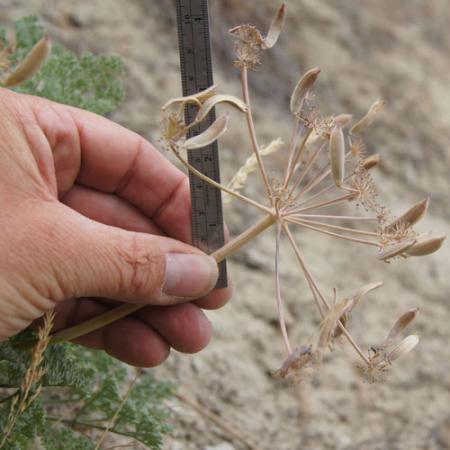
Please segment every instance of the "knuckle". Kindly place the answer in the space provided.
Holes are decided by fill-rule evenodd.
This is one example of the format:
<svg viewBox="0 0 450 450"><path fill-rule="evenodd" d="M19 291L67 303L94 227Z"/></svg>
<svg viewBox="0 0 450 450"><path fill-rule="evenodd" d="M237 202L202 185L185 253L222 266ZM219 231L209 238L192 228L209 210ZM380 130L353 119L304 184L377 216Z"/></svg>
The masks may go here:
<svg viewBox="0 0 450 450"><path fill-rule="evenodd" d="M165 263L164 256L158 252L156 246L151 247L147 237L138 233L132 233L129 237L122 239L118 247L119 260L120 260L119 268L120 292L133 295L137 297L148 296L155 296L161 293L164 275Z"/></svg>

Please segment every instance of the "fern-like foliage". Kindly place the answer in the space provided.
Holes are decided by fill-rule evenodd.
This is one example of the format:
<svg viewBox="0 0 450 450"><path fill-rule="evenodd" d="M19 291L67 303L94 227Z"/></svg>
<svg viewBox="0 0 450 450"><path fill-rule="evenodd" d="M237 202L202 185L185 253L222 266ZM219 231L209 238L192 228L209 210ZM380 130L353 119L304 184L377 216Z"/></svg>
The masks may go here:
<svg viewBox="0 0 450 450"><path fill-rule="evenodd" d="M117 56L102 55L98 56L88 52L84 52L79 56L57 44L55 44L49 57L42 70L31 79L14 89L19 92L35 95L65 104L74 106L103 115L110 113L123 101L124 92L120 78L124 71L122 60ZM46 31L35 15L18 20L15 24L15 38L14 53L10 56L11 65L16 64L24 58L32 48L42 37ZM0 41L6 47L10 46L5 31L0 26Z"/></svg>
<svg viewBox="0 0 450 450"><path fill-rule="evenodd" d="M130 382L130 375L126 365L119 362L102 352L94 351L70 344L62 344L49 346L45 353L44 365L46 372L42 385L42 393L34 403L20 417L4 449L9 450L26 450L38 439L42 449L49 450L62 449L62 436L68 436L76 449L93 449L95 441L92 433L109 427L111 433L139 441L152 449L161 449L164 435L171 431L166 424L169 413L163 402L173 395L174 387L171 383L157 381L150 372L144 373L134 385L125 403L112 424L110 424L121 404L127 386ZM26 332L0 344L0 437L5 425L13 400L31 358L31 352L22 350L16 344L29 337L30 333ZM64 450L72 449L64 444ZM62 404L64 413L59 413Z"/></svg>

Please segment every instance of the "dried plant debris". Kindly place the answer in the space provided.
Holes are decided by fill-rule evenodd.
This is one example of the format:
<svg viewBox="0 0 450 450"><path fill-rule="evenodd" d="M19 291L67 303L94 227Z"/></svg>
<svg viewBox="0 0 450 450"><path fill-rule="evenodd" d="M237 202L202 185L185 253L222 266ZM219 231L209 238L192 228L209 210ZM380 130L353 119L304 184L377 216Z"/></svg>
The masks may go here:
<svg viewBox="0 0 450 450"><path fill-rule="evenodd" d="M276 226L275 255L275 274L276 296L280 328L287 357L276 374L279 378L299 381L309 372L320 365L324 352L331 350L336 339L346 340L353 347L361 361L359 368L364 379L371 382L383 380L392 364L415 347L419 341L417 335L411 335L397 342L398 335L415 319L418 309L412 309L400 316L381 345L370 349L368 353L360 348L350 333L350 315L363 297L383 284L379 281L365 286L352 296L336 300L337 294L328 295L321 288L292 232L293 227L316 231L325 237L331 237L375 250L375 260L389 262L395 259L426 255L438 251L446 236L434 236L429 233L417 234L413 228L425 214L431 198L422 199L395 219L380 200L377 187L370 173L379 166L381 159L379 154L366 155L366 146L361 136L362 132L372 125L385 106L383 99L375 102L364 117L352 126L353 116L347 113L325 118L320 114L312 90L320 74L320 68L313 68L303 75L293 90L290 103L293 125L292 135L285 145L280 139L265 148L259 146L250 103L248 80L248 70L260 66L261 54L273 46L278 38L287 11L284 3L278 10L266 38L252 25L237 26L229 32L235 38L236 60L235 64L241 73L243 100L220 93L219 85L193 96L175 99L164 106L163 142L190 171L227 193L230 198L237 198L266 213L265 219L237 236L230 244L214 254L217 260L229 255L271 225ZM228 115L220 116L212 126L195 138L187 138L188 129L200 123L217 103L224 103L246 117L252 154L228 185L220 185L197 171L181 155L181 149L197 148L218 138L228 127ZM280 285L281 239L287 239L293 250L321 319L316 341L305 346L292 346L288 334ZM267 194L266 202L261 202L244 196L241 192L249 174L257 169ZM262 156L273 151L285 152L285 169L282 178L271 177ZM188 103L196 103L200 111L192 124L184 123L184 106ZM357 210L349 214L343 209L347 206Z"/></svg>

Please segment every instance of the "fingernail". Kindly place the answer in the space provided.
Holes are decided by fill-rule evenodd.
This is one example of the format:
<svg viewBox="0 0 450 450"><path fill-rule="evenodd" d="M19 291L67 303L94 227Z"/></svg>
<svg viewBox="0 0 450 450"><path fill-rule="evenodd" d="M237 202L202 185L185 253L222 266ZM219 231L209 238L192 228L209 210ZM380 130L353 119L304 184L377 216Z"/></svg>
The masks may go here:
<svg viewBox="0 0 450 450"><path fill-rule="evenodd" d="M198 297L206 294L213 289L216 284L218 276L218 267L216 262L213 258L206 255L186 254L177 254L173 253L166 256L166 267L164 284L162 290L164 294L181 297Z"/></svg>

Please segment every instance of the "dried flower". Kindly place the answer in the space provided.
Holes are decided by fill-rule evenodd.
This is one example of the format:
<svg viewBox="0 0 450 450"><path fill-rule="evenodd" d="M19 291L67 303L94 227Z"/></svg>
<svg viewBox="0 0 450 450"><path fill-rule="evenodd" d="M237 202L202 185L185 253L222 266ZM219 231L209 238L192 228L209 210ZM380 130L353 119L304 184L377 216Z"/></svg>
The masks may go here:
<svg viewBox="0 0 450 450"><path fill-rule="evenodd" d="M235 65L239 68L254 69L260 65L261 61L261 53L266 50L274 46L277 41L282 29L285 20L287 5L283 3L278 10L269 29L267 36L263 38L260 31L256 27L249 25L240 25L229 30L229 33L236 39L235 46L235 50L237 58Z"/></svg>
<svg viewBox="0 0 450 450"><path fill-rule="evenodd" d="M213 254L218 262L231 254L270 226L275 225L277 230L275 242L275 284L279 323L287 356L282 366L275 374L282 379L301 379L305 372L317 367L325 350L331 348L334 340L341 337L347 340L362 360L361 372L366 380L373 381L383 379L393 361L412 350L418 343L418 336L412 335L396 343L397 336L416 318L417 309L407 311L394 324L383 344L370 350L366 356L350 334L349 325L350 314L366 294L380 286L381 282L371 283L361 288L354 296L337 301L326 297L309 267L291 229L298 227L352 243L377 249L378 260L389 261L396 257L417 256L438 250L446 236L417 235L412 228L427 211L429 198L415 204L397 219L392 219L388 210L380 201L376 185L368 171L379 164L381 158L378 154L365 158L365 145L361 138L353 137L372 124L376 116L384 107L384 101L378 101L369 109L368 113L347 132L345 128L353 118L348 113L322 119L310 92L321 70L312 69L302 76L293 91L290 107L294 122L292 135L287 147L286 167L281 179L270 179L262 156L276 150L282 145L279 139L266 148L260 148L255 130L249 97L248 70L259 64L260 53L275 43L284 20L285 8L282 4L265 39L255 27L246 25L233 28L230 32L236 39L237 66L241 71L243 101L214 92L205 99L203 95L189 99L199 104L199 112L192 124L185 124L172 118L170 135L177 139L166 139L170 148L191 172L225 192L232 198L238 198L265 213L265 217ZM228 121L227 116L222 116L209 128L198 136L186 139L188 129L206 118L214 105L223 102L230 104L246 116L252 153L228 186L221 185L200 173L180 156L178 148L198 148L216 139L225 131ZM286 323L280 280L281 240L284 236L290 243L322 320L319 327L317 345L299 348L292 347ZM239 192L249 175L257 166L267 194L266 204L244 196ZM359 214L351 215L330 208L346 204L357 208ZM186 99L181 98L174 103L184 105Z"/></svg>
<svg viewBox="0 0 450 450"><path fill-rule="evenodd" d="M403 314L398 318L389 332L386 339L380 347L376 348L372 347L369 351L368 363L363 366L358 366L365 380L371 383L384 381L389 368L395 360L408 353L418 344L419 340L418 336L414 335L408 336L396 344L395 340L398 336L417 316L418 309L416 308Z"/></svg>

